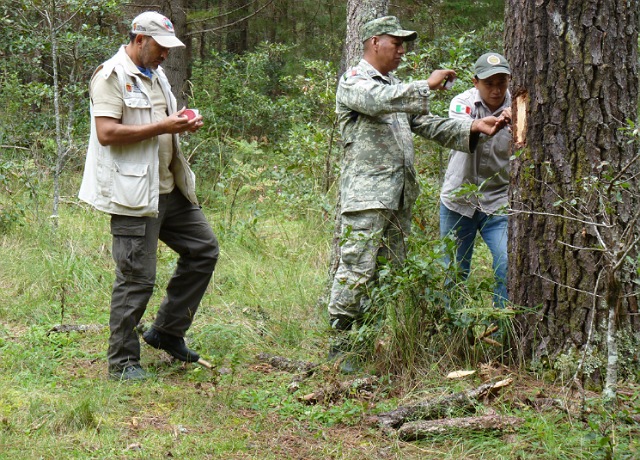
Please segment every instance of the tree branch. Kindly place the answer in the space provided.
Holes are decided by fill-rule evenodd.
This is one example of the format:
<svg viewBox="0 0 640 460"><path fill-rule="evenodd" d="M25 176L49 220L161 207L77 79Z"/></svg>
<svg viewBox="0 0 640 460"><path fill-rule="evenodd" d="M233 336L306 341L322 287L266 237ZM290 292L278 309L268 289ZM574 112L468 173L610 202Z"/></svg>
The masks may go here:
<svg viewBox="0 0 640 460"><path fill-rule="evenodd" d="M272 3L275 0L269 0L267 3L252 13L234 22L226 24L222 26L213 28L200 30L186 33L183 35L188 36L222 30L227 28L232 27L245 21L256 15Z"/></svg>

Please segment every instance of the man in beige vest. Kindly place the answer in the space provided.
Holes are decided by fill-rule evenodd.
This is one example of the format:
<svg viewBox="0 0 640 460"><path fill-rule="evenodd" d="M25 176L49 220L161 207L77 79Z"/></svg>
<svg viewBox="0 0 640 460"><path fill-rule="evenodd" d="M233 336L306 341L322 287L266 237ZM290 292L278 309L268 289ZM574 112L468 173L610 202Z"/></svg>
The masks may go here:
<svg viewBox="0 0 640 460"><path fill-rule="evenodd" d="M188 362L198 362L199 355L185 346L184 335L190 326L213 273L219 253L217 240L198 204L195 193L195 177L180 149L178 135L187 131L194 132L203 126L203 118L178 109L168 81L160 65L166 59L171 48L185 46L176 36L171 21L158 12L145 12L133 19L129 43L96 70L90 84L91 110L91 132L84 174L79 197L99 210L111 214L111 231L113 238L113 257L116 264L116 279L113 286L110 316L110 335L108 353L109 374L112 379L139 380L149 377L140 364L140 343L136 329L154 289L158 241L162 241L179 255L176 271L170 281L154 322L143 338L149 345L166 351L177 359Z"/></svg>

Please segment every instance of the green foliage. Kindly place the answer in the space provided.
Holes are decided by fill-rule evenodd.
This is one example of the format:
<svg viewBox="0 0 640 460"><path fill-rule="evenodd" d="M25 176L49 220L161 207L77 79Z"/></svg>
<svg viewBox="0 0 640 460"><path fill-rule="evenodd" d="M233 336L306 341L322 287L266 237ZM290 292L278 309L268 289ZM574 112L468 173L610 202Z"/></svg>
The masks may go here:
<svg viewBox="0 0 640 460"><path fill-rule="evenodd" d="M410 27L406 24L408 20L413 21L413 27L420 31L421 41L430 41L442 36L457 36L469 31L485 27L494 22L501 21L504 14L505 4L504 0L449 0L445 1L437 0L429 0L418 2L407 2L398 6L396 15L402 19L403 26Z"/></svg>
<svg viewBox="0 0 640 460"><path fill-rule="evenodd" d="M13 227L23 225L27 203L34 204L39 185L38 171L33 161L28 160L24 161L16 161L8 159L0 158L0 189L3 191L0 194L0 235L9 232Z"/></svg>
<svg viewBox="0 0 640 460"><path fill-rule="evenodd" d="M374 365L378 373L401 376L403 383L410 387L428 371L433 362L448 368L464 365L473 366L480 362L499 358L509 350L512 333L511 321L515 312L511 310L498 310L491 306L493 275L491 271L476 271L469 282L453 284L452 279L455 275L445 261L445 255L453 253L455 245L451 239L431 240L427 235L414 235L409 255L402 267L393 267L382 260L377 283L370 291L371 305L366 314L364 322L355 330L350 333L354 351L363 359ZM492 349L478 339L496 325L500 326L495 333L496 339L503 341L502 349Z"/></svg>
<svg viewBox="0 0 640 460"><path fill-rule="evenodd" d="M18 5L7 2L0 5L0 20L3 32L0 42L0 80L0 144L29 148L32 157L37 160L42 168L52 169L57 161L56 126L54 103L57 97L60 118L58 121L65 135L62 141L70 159L77 159L78 149L74 140L76 132L83 138L88 131L86 93L88 79L96 66L104 58L104 50L111 48L114 41L111 33L114 29L98 25L109 15L118 13L118 7L113 1L93 0L73 1L55 2L55 9L51 3L29 2ZM58 76L58 94L54 94L54 68ZM22 158L20 150L9 151L13 158ZM52 62L55 42L56 62Z"/></svg>
<svg viewBox="0 0 640 460"><path fill-rule="evenodd" d="M290 47L274 44L263 44L253 52L240 56L227 55L213 51L208 60L194 63L193 78L194 86L192 104L200 109L206 120L211 120L210 133L220 137L243 137L265 141L271 141L287 122L289 115L283 106L281 78L284 63L283 56Z"/></svg>
<svg viewBox="0 0 640 460"><path fill-rule="evenodd" d="M47 86L37 82L24 83L20 81L16 72L2 72L0 76L0 102L2 110L0 110L0 143L11 146L26 147L30 145L33 149L32 140L39 139L42 134L53 129L52 111L47 106L43 106L44 101L50 100ZM24 116L28 114L40 113L43 108L46 113L41 116ZM15 157L18 152L8 151L6 155Z"/></svg>
<svg viewBox="0 0 640 460"><path fill-rule="evenodd" d="M338 167L333 125L334 88L333 81L335 70L329 63L317 61L302 61L305 73L297 75L286 75L281 65L276 65L289 48L266 44L255 52L246 54L241 59L227 60L220 54L214 54L214 59L197 65L194 74L194 104L209 108L202 111L208 126L196 134L185 138L187 151L199 176L207 178L216 186L202 193L206 202L226 203L229 227L234 223L235 204L239 198L250 196L257 200L295 212L330 212L332 206L326 192L332 185L338 173ZM212 80L220 84L212 86Z"/></svg>
<svg viewBox="0 0 640 460"><path fill-rule="evenodd" d="M636 408L615 411L591 405L585 424L563 413L541 414L522 409L527 425L508 437L477 434L439 437L422 444L392 442L362 422L369 416L398 406L392 395L410 398L458 390L480 382L442 383L442 371L502 358L503 351L474 341L492 323L503 323L508 336L512 313L491 308L492 276L487 249L479 244L469 282L451 287L443 255L452 249L451 241L438 239L438 179L447 152L440 150L442 162L433 161L439 151L427 142L416 141L423 193L415 207L415 224L406 265L400 271L384 266L367 320L353 335L369 369L383 376L371 399L356 399L353 394L321 404L306 404L301 396L342 381L323 360L326 355L326 307L318 302L325 288L340 151L334 123L334 89L343 31L344 4L303 2L284 2L293 8L287 21L277 21L277 37L287 44L264 43L239 56L205 48L202 61L194 63L192 105L204 114L206 129L183 137L185 150L196 170L201 203L221 242L221 256L215 275L186 339L215 366L214 371L169 361L165 353L142 345L143 365L157 376L141 386L107 381L105 360L110 288L114 276L107 216L90 210L75 199L79 180L76 173L65 178L59 232L53 234L38 210L51 192L49 170L55 152L50 50L42 24L32 9L0 4L0 97L0 146L0 193L0 256L0 354L7 359L0 360L0 451L9 458L372 458L383 457L406 458L631 458L639 451L633 424ZM400 71L404 78L424 78L436 67L453 67L460 75L454 93L470 85L470 69L477 56L489 49L500 50L501 23L492 21L500 1L427 3L397 15L414 18L423 38ZM123 35L117 30L122 20L114 2L67 3L58 10L70 23L60 34L63 123L69 130L68 146L77 153L88 136L86 86L94 66L112 54ZM322 364L302 383L254 359L262 351ZM143 321L151 321L176 262L174 253L160 245L157 285ZM619 333L621 366L632 370L637 360L635 337ZM566 381L580 356L568 354L545 368ZM49 331L58 322L99 325L98 332L58 334ZM256 43L269 29L268 20L258 15L249 31ZM432 106L443 114L453 92L438 92ZM638 377L631 371L623 376L630 382Z"/></svg>
<svg viewBox="0 0 640 460"><path fill-rule="evenodd" d="M465 32L455 36L445 34L425 43L420 42L417 48L406 54L406 60L398 70L399 75L404 75L402 79L409 80L426 79L434 69L447 68L456 70L457 78L454 87L448 91L435 91L430 107L432 113L443 116L448 115L449 102L454 95L472 87L473 67L476 61L482 54L491 51L502 53L503 46L502 42L503 24L495 21L489 23L481 29Z"/></svg>

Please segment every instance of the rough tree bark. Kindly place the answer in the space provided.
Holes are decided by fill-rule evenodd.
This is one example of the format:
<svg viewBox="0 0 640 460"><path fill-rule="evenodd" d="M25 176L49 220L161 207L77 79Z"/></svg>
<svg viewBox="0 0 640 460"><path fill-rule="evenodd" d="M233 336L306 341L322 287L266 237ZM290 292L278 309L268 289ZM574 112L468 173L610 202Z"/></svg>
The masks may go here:
<svg viewBox="0 0 640 460"><path fill-rule="evenodd" d="M514 303L529 309L519 320L520 336L527 356L535 360L546 356L552 359L570 349L583 351L594 331L606 338L610 306L619 324L638 326L630 314L637 312L630 271L621 261L627 256L635 257L634 235L637 231L637 210L640 204L635 176L640 169L631 144L620 129L628 119L636 120L638 88L637 74L638 0L585 0L580 2L548 0L506 0L505 52L513 70L515 160L512 164L510 198L513 214L510 220L510 296ZM618 180L630 183L629 189L610 184L616 174Z"/></svg>

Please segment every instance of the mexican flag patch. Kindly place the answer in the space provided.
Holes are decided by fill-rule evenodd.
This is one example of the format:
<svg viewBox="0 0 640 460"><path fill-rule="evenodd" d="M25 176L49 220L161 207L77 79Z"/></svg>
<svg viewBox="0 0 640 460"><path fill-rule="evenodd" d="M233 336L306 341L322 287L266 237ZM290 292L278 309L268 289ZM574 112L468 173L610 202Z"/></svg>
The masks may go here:
<svg viewBox="0 0 640 460"><path fill-rule="evenodd" d="M455 112L458 113L463 113L470 114L471 112L471 107L459 104L455 106Z"/></svg>

